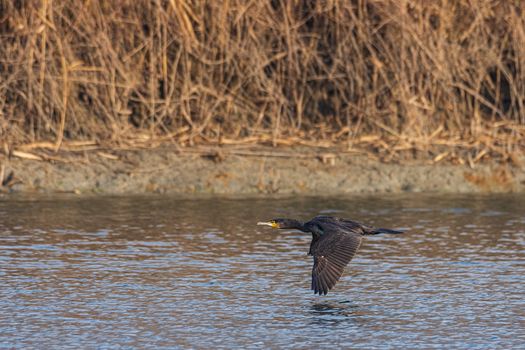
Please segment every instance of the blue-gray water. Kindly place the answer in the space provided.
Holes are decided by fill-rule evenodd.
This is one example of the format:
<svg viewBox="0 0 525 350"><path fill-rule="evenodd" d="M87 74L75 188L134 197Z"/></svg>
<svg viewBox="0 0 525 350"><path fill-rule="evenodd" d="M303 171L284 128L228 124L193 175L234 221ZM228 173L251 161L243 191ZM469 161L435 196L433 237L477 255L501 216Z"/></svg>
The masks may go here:
<svg viewBox="0 0 525 350"><path fill-rule="evenodd" d="M241 199L180 199L173 197L110 197L100 198L50 197L0 197L0 348L38 349L181 348L327 348L333 346L360 348L519 348L525 343L525 197L516 195L486 196L418 196L335 198ZM375 236L367 239L335 288L325 297L314 296L310 290L311 257L307 257L310 236L294 231L278 231L255 225L256 221L285 216L307 219L320 213L336 215L383 227L409 229L406 234Z"/></svg>

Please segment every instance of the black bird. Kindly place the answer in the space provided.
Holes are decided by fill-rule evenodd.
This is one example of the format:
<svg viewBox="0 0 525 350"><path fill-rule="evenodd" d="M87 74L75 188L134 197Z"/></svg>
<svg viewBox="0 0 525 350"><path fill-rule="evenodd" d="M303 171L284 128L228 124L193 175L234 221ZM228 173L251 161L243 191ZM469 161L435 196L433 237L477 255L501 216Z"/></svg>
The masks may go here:
<svg viewBox="0 0 525 350"><path fill-rule="evenodd" d="M361 245L362 236L380 234L380 233L397 234L402 233L402 231L366 226L351 220L328 216L318 216L305 223L293 219L279 218L264 222L258 222L257 225L265 225L280 229L296 229L313 234L308 255L312 255L314 259L314 263L312 271L312 280L311 289L314 290L314 294L325 295L332 289L341 276L345 267L351 260Z"/></svg>

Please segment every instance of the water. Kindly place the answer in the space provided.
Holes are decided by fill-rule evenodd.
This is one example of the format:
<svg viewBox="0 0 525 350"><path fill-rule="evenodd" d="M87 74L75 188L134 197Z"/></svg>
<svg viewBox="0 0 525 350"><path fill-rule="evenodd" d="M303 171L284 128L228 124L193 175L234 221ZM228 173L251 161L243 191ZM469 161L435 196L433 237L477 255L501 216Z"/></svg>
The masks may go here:
<svg viewBox="0 0 525 350"><path fill-rule="evenodd" d="M525 200L519 195L446 197L417 195L396 197L230 199L155 197L78 198L74 197L0 197L0 348L40 349L179 348L304 348L326 348L332 346L359 348L519 348L525 343ZM306 256L310 237L295 231L278 231L255 225L256 221L285 216L307 219L320 213L348 217L379 226L410 229L407 234L374 236L367 239L335 288L325 297L314 296L310 290L311 257Z"/></svg>

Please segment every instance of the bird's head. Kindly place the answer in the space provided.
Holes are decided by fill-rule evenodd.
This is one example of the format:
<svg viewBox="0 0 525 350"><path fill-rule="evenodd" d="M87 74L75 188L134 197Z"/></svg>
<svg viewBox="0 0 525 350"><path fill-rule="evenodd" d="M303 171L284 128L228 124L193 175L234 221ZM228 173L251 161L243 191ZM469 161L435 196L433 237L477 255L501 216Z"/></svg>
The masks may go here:
<svg viewBox="0 0 525 350"><path fill-rule="evenodd" d="M292 219L281 218L277 218L266 222L258 222L257 225L262 225L269 226L273 228L284 229L301 229L303 225L299 221Z"/></svg>

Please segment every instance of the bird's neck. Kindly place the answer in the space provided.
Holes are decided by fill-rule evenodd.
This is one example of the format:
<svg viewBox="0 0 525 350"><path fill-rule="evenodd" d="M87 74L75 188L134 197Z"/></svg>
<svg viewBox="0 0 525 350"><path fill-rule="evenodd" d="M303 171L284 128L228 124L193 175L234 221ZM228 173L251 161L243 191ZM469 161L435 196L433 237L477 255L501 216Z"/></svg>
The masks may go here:
<svg viewBox="0 0 525 350"><path fill-rule="evenodd" d="M302 230L304 232L311 232L314 239L318 238L323 235L324 232L320 226L316 224L311 222L308 222L304 224Z"/></svg>
<svg viewBox="0 0 525 350"><path fill-rule="evenodd" d="M295 228L303 232L310 232L310 231L305 225L305 224L299 221L296 221L296 225Z"/></svg>
<svg viewBox="0 0 525 350"><path fill-rule="evenodd" d="M301 231L305 232L309 232L303 223L297 220L291 219L288 224L287 226L288 226L287 228L300 230Z"/></svg>

